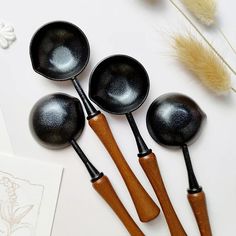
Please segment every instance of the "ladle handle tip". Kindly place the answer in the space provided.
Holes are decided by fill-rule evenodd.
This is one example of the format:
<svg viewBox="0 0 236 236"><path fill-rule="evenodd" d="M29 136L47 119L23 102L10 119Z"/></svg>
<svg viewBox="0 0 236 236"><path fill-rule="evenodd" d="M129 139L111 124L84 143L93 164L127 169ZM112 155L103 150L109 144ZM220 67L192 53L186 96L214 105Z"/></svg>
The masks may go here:
<svg viewBox="0 0 236 236"><path fill-rule="evenodd" d="M202 191L198 193L189 193L188 196L188 200L190 204L194 214L197 221L198 226L201 234L201 236L212 236L212 233L209 219L208 214L206 200L205 193Z"/></svg>
<svg viewBox="0 0 236 236"><path fill-rule="evenodd" d="M139 158L140 165L141 165L151 184L160 203L167 222L171 235L176 236L185 236L187 235L178 218L172 205L162 179L156 157L154 153L149 154L149 155Z"/></svg>
<svg viewBox="0 0 236 236"><path fill-rule="evenodd" d="M89 124L99 138L102 142L112 158L120 172L128 189L130 194L133 201L139 217L141 222L147 222L152 220L158 216L160 212L160 210L145 190L134 174L133 172L124 158L114 138L105 116L101 113L88 120Z"/></svg>
<svg viewBox="0 0 236 236"><path fill-rule="evenodd" d="M93 181L93 186L94 188L100 195L109 205L113 210L127 229L131 236L144 236L143 232L141 230L134 221L120 200L108 178L106 176L102 176L102 177L94 182Z"/></svg>

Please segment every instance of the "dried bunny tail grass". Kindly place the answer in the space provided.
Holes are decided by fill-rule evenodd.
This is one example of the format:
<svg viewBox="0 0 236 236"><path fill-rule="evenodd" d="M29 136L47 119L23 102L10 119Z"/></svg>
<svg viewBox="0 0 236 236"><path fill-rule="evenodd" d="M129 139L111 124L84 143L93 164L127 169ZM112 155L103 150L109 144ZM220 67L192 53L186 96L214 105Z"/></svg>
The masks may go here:
<svg viewBox="0 0 236 236"><path fill-rule="evenodd" d="M188 8L191 13L203 23L207 25L211 25L214 23L216 15L216 4L215 0L181 0L186 7Z"/></svg>
<svg viewBox="0 0 236 236"><path fill-rule="evenodd" d="M232 67L224 58L217 50L208 40L201 31L192 21L182 10L178 5L179 4L176 4L174 0L169 0L169 2L174 6L172 7L176 8L179 12L188 22L195 30L201 37L209 47L215 54L225 65L235 76L236 74L236 69L235 71Z"/></svg>
<svg viewBox="0 0 236 236"><path fill-rule="evenodd" d="M208 12L212 12L212 13L213 14L208 14L211 15L213 16L204 22L206 23L204 24L210 25L214 23L216 13L216 5L215 0L195 0L197 1L189 0L181 0L186 6L187 8L191 9L191 3L194 4L198 4L199 9L202 3L203 6L205 1L209 3L204 5L206 10L208 7ZM209 42L201 32L199 29L191 20L181 9L175 2L174 0L169 0L169 1L183 16L193 27L200 35L203 39L211 48L216 54L216 55L220 57L220 58L231 71L236 75L236 72L218 52ZM234 54L236 54L236 50L227 37L219 26L217 26L217 29L220 34L232 50ZM209 22L209 19L211 19L212 19L212 23L211 20ZM200 18L200 13L199 16L198 18ZM215 12L214 15L213 13L214 12ZM198 11L201 12L203 11ZM189 4L189 8L188 6Z"/></svg>
<svg viewBox="0 0 236 236"><path fill-rule="evenodd" d="M230 75L228 71L225 67L223 63L216 55L213 51L203 46L203 44L197 40L192 36L186 36L178 35L174 37L174 47L176 51L177 58L190 70L195 74L204 85L212 91L218 94L223 94L229 92L231 89L231 84Z"/></svg>

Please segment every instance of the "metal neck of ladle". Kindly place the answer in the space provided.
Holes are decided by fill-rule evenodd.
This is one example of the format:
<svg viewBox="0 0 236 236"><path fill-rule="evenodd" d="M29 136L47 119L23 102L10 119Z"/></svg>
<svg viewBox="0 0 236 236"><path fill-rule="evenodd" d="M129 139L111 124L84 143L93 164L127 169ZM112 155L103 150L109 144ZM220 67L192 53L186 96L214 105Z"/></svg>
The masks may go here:
<svg viewBox="0 0 236 236"><path fill-rule="evenodd" d="M83 90L79 83L76 79L76 78L75 76L72 80L73 84L81 99L87 113L87 118L88 120L92 118L100 113L101 112L95 109L95 108L86 95Z"/></svg>
<svg viewBox="0 0 236 236"><path fill-rule="evenodd" d="M70 142L72 146L83 162L87 169L91 177L91 181L94 182L99 179L103 176L103 173L99 172L88 159L82 150L74 139L73 138Z"/></svg>
<svg viewBox="0 0 236 236"><path fill-rule="evenodd" d="M132 113L126 113L126 116L133 132L138 148L139 152L138 156L141 157L143 157L151 153L152 151L152 150L148 148L141 135L134 119Z"/></svg>
<svg viewBox="0 0 236 236"><path fill-rule="evenodd" d="M202 187L200 187L196 178L192 165L188 149L188 147L185 143L183 146L182 144L182 150L184 155L185 163L187 168L189 183L189 187L188 192L191 194L198 193L202 191Z"/></svg>

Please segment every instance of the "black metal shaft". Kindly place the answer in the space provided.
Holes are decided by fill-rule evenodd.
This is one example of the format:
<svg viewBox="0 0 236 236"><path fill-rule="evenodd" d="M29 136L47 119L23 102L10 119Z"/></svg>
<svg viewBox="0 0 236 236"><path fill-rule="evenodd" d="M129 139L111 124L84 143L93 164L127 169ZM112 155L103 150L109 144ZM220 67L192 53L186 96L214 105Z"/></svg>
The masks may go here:
<svg viewBox="0 0 236 236"><path fill-rule="evenodd" d="M133 132L138 148L139 152L138 156L141 157L145 156L151 153L152 151L152 150L148 148L141 135L134 119L132 113L127 113L126 116Z"/></svg>
<svg viewBox="0 0 236 236"><path fill-rule="evenodd" d="M77 82L76 78L73 78L72 81L75 88L79 95L84 106L88 116L87 115L87 119L90 119L100 113L101 112L95 109L95 108L84 92L78 81Z"/></svg>
<svg viewBox="0 0 236 236"><path fill-rule="evenodd" d="M72 146L83 162L87 169L91 177L91 181L93 182L97 180L103 176L103 173L99 172L88 159L87 157L79 146L75 140L71 140L70 142Z"/></svg>
<svg viewBox="0 0 236 236"><path fill-rule="evenodd" d="M202 187L200 187L196 178L192 165L188 149L188 147L185 143L182 147L183 155L184 153L184 158L187 169L189 183L189 187L188 192L191 193L197 193L202 191Z"/></svg>

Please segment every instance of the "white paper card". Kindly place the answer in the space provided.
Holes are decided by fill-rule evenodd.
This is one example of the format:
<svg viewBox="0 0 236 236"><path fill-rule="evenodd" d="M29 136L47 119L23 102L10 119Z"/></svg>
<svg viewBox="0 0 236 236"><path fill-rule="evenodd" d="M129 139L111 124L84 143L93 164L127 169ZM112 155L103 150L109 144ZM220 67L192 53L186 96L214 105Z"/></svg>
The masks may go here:
<svg viewBox="0 0 236 236"><path fill-rule="evenodd" d="M1 155L0 158L0 236L50 236L51 234L54 217L59 193L63 170L62 167L30 160Z"/></svg>

